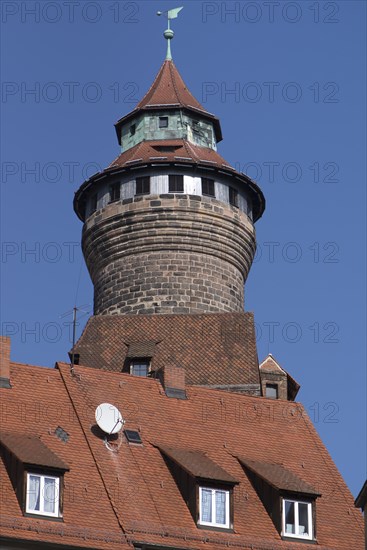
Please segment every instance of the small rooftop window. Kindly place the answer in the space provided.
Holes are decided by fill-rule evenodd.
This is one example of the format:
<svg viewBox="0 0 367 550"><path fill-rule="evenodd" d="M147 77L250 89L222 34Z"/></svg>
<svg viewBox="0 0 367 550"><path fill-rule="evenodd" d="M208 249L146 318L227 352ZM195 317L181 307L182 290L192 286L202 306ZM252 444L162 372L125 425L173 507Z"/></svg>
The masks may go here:
<svg viewBox="0 0 367 550"><path fill-rule="evenodd" d="M268 384L267 382L265 390L265 396L268 398L274 399L278 399L278 385L276 384Z"/></svg>
<svg viewBox="0 0 367 550"><path fill-rule="evenodd" d="M141 360L137 361L132 361L130 365L130 374L135 375L133 376L147 377L149 371L150 361L146 360Z"/></svg>
<svg viewBox="0 0 367 550"><path fill-rule="evenodd" d="M136 124L132 124L130 127L130 136L134 136L136 132Z"/></svg>
<svg viewBox="0 0 367 550"><path fill-rule="evenodd" d="M62 441L66 443L69 439L70 436L69 435L62 427L58 426L55 430L54 432L57 437Z"/></svg>
<svg viewBox="0 0 367 550"><path fill-rule="evenodd" d="M168 128L168 117L166 116L163 116L159 117L159 128Z"/></svg>
<svg viewBox="0 0 367 550"><path fill-rule="evenodd" d="M129 443L142 444L142 441L139 432L135 430L131 430L125 429L124 432L125 435L127 440Z"/></svg>

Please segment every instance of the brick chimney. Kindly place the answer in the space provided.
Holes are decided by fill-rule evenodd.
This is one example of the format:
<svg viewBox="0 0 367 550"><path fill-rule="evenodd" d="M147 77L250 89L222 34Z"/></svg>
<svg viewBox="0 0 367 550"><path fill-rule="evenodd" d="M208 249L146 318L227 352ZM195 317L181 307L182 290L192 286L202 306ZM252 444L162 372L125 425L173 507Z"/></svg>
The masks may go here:
<svg viewBox="0 0 367 550"><path fill-rule="evenodd" d="M10 379L10 352L11 342L10 337L0 336L0 388L11 388Z"/></svg>
<svg viewBox="0 0 367 550"><path fill-rule="evenodd" d="M163 384L167 397L175 398L180 399L186 399L185 378L185 369L181 367L170 364L164 365L163 374Z"/></svg>

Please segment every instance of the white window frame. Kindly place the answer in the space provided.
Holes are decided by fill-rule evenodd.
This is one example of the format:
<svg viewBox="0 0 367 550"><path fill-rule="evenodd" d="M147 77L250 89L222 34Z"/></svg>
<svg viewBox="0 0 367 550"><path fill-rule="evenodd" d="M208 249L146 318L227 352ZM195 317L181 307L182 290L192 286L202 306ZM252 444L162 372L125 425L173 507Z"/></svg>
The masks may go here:
<svg viewBox="0 0 367 550"><path fill-rule="evenodd" d="M199 524L204 526L208 526L220 528L230 528L230 491L223 489L201 486L199 488ZM226 524L216 522L216 503L215 496L217 492L221 492L225 493L226 498L225 505ZM211 491L211 498L212 522L207 522L202 519L202 512L203 508L202 503L202 490Z"/></svg>
<svg viewBox="0 0 367 550"><path fill-rule="evenodd" d="M26 513L52 517L59 517L60 489L60 477L45 474L41 474L32 472L28 472L27 475L26 498ZM30 476L38 477L40 480L40 510L29 509L30 485ZM45 511L45 497L44 492L45 482L45 478L47 478L55 480L55 511L53 512Z"/></svg>
<svg viewBox="0 0 367 550"><path fill-rule="evenodd" d="M292 498L282 498L282 536L286 537L313 540L313 532L312 509L312 502L290 499ZM295 529L296 533L290 533L286 532L285 515L285 503L288 502L294 503L294 513ZM299 534L299 504L303 504L307 505L308 524L309 528L309 533Z"/></svg>

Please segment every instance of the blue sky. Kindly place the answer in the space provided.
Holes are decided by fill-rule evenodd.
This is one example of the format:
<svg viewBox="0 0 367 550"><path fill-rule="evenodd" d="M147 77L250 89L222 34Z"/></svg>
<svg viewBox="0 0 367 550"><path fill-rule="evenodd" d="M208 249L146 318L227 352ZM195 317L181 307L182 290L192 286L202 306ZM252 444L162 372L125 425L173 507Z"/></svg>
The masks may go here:
<svg viewBox="0 0 367 550"><path fill-rule="evenodd" d="M258 253L245 288L245 308L255 312L260 361L270 351L301 385L299 396L352 492L357 494L365 478L366 359L365 354L365 236L366 232L365 195L365 64L366 4L360 1L244 2L115 2L45 2L3 1L1 5L2 120L1 153L2 237L1 332L12 336L12 358L16 361L52 367L56 360L66 360L70 345L70 316L61 317L77 303L92 312L92 287L79 247L82 226L71 209L74 192L85 178L107 165L119 153L113 123L132 109L150 86L165 56L164 19L154 14L182 4L185 8L173 23L175 35L172 45L174 61L191 91L202 104L221 119L224 138L218 149L227 161L257 180L267 199L266 213L257 224ZM78 335L88 317L79 320Z"/></svg>

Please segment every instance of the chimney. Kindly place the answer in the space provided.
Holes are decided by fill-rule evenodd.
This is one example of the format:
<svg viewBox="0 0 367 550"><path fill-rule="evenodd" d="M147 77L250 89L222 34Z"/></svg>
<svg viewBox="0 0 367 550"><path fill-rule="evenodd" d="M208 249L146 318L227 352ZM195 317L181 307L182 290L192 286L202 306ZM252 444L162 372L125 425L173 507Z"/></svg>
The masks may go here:
<svg viewBox="0 0 367 550"><path fill-rule="evenodd" d="M0 336L0 388L11 388L10 379L10 352L11 342L10 337Z"/></svg>
<svg viewBox="0 0 367 550"><path fill-rule="evenodd" d="M179 399L186 399L185 380L185 372L184 368L170 364L164 365L163 374L163 384L167 397Z"/></svg>

